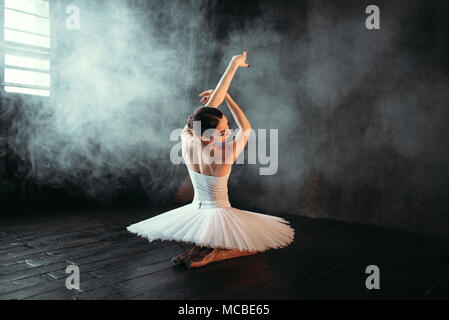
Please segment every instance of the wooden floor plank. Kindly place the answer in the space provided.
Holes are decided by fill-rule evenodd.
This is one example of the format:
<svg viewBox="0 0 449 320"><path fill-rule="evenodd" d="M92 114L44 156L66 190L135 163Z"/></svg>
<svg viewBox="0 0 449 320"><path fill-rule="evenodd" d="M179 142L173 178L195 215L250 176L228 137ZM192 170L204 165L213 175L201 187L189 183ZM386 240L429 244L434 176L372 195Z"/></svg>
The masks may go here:
<svg viewBox="0 0 449 320"><path fill-rule="evenodd" d="M442 278L440 279L435 283L427 289L423 296L423 299L445 300L449 300L449 274L447 274Z"/></svg>
<svg viewBox="0 0 449 320"><path fill-rule="evenodd" d="M449 296L449 263L447 239L415 235L391 229L348 224L329 220L312 219L291 215L282 216L290 222L295 231L295 241L287 247L250 256L213 263L203 268L189 270L171 266L171 257L185 250L190 244L173 241L150 241L127 232L126 226L176 208L172 206L106 211L77 211L60 216L33 217L28 219L1 219L0 228L0 299L62 300L117 299L322 299L434 298L441 299ZM367 292L363 285L367 275L362 272L368 263L380 263L382 290L376 293ZM65 288L66 266L75 263L81 271L81 291L70 291Z"/></svg>
<svg viewBox="0 0 449 320"><path fill-rule="evenodd" d="M211 291L207 291L201 294L190 297L192 299L220 299L227 295L233 299L261 299L265 298L266 294L271 292L272 295L281 299L291 296L287 291L297 283L305 279L312 277L322 271L333 266L341 260L358 254L360 250L369 250L366 245L359 247L350 246L351 249L341 253L336 256L330 253L345 246L351 239L350 237L347 242L335 241L342 238L342 232L348 232L348 230L335 230L322 237L317 239L309 245L288 248L285 250L272 251L272 255L267 255L266 261L260 261L260 265L265 267L259 269L259 272L244 278L244 282L239 280L228 283L224 286ZM322 252L329 252L324 256ZM293 257L301 257L299 260Z"/></svg>
<svg viewBox="0 0 449 320"><path fill-rule="evenodd" d="M369 290L363 285L367 275L363 274L359 274L363 284L348 296L351 298L364 299L391 299L395 297L401 297L401 299L410 299L423 298L426 292L431 287L428 285L436 282L447 274L449 267L449 251L446 242L424 237L408 237L405 239L398 239L388 247L375 253L373 256L369 257L364 261L359 262L359 270L363 271L364 264L368 263L378 266L380 270L381 280L381 286L380 290Z"/></svg>
<svg viewBox="0 0 449 320"><path fill-rule="evenodd" d="M126 284L128 286L138 290L142 289L145 294L155 299L188 299L195 295L198 296L202 293L214 289L220 291L222 287L226 286L230 283L238 283L240 287L244 281L256 274L266 271L279 262L279 256L282 255L290 259L293 252L299 248L313 248L316 244L315 242L322 241L332 233L331 229L326 232L322 233L313 232L309 234L305 232L299 233L294 244L286 248L275 250L270 250L266 252L251 256L213 263L206 268L192 269L183 277L178 277L169 274L174 271L167 270L162 274L152 274L147 277L143 277L138 279L134 279ZM147 283L152 283L151 290L148 288ZM164 290L169 287L172 290ZM309 230L313 228L309 225ZM220 273L220 277L215 276Z"/></svg>
<svg viewBox="0 0 449 320"><path fill-rule="evenodd" d="M65 286L65 279L56 280L52 279L46 275L41 275L29 278L16 281L12 283L3 284L0 293L0 300L19 299L26 299L41 294L56 290L64 290ZM86 280L95 276L89 274L84 276Z"/></svg>

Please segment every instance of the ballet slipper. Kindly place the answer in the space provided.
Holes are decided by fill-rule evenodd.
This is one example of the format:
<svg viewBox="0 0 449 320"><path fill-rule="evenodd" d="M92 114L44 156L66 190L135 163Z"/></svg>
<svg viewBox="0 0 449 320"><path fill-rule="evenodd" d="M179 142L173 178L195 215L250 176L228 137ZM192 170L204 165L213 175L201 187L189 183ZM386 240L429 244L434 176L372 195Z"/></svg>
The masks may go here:
<svg viewBox="0 0 449 320"><path fill-rule="evenodd" d="M192 247L181 253L171 259L172 263L176 266L184 263L184 262L188 257L192 255L195 249L195 246L192 246Z"/></svg>
<svg viewBox="0 0 449 320"><path fill-rule="evenodd" d="M182 253L172 258L171 261L174 266L178 266L182 264L184 260L183 260L182 256L183 257L185 253Z"/></svg>
<svg viewBox="0 0 449 320"><path fill-rule="evenodd" d="M198 254L201 250L201 248L195 245L192 246L192 247L188 249L184 252L172 258L171 261L174 266L178 266L184 264L186 259L194 255Z"/></svg>
<svg viewBox="0 0 449 320"><path fill-rule="evenodd" d="M191 268L197 268L202 267L211 263L214 262L231 259L239 257L253 255L259 253L256 251L243 251L232 249L215 249L202 259L198 261L188 258L185 262L186 266L190 269Z"/></svg>

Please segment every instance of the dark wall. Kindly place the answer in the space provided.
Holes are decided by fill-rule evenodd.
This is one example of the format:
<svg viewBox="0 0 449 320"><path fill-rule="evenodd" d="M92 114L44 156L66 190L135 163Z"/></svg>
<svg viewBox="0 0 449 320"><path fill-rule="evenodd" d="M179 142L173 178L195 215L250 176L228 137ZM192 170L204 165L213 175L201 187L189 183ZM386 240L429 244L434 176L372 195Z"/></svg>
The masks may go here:
<svg viewBox="0 0 449 320"><path fill-rule="evenodd" d="M170 164L169 153L174 143L167 138L173 128L182 128L189 113L198 105L197 94L216 85L231 56L246 48L251 69L238 71L230 91L256 129L279 129L279 166L276 175L259 175L262 164L235 165L229 183L231 204L257 211L283 211L295 214L398 227L420 232L449 235L448 210L449 204L448 135L446 131L448 116L448 4L444 1L278 1L254 1L199 1L185 2L135 1L131 2L75 1L81 7L82 29L77 33L63 28L65 3L61 0L55 8L60 27L56 29L58 41L55 51L55 101L43 108L35 108L33 100L2 100L2 124L1 183L2 204L50 203L62 198L61 205L85 202L112 206L150 202L169 203L187 175L186 167ZM365 8L371 4L379 5L381 12L381 30L365 29ZM230 120L230 112L223 105L222 109ZM33 130L20 130L25 124Z"/></svg>
<svg viewBox="0 0 449 320"><path fill-rule="evenodd" d="M448 135L446 130L448 115L448 3L443 1L375 1L381 11L381 29L369 31L365 29L365 8L372 2L350 1L324 1L284 2L280 5L259 0L260 17L251 19L241 27L236 25L222 41L226 43L225 56L242 44L250 51L251 74L241 76L234 84L240 100L246 106L254 128L279 128L279 170L276 176L256 177L258 168L252 166L250 175L243 174L233 182L234 189L245 185L247 191L233 194L235 201L248 203L260 209L266 208L283 210L312 216L386 225L439 234L449 234L448 211L449 173L446 163L448 152Z"/></svg>

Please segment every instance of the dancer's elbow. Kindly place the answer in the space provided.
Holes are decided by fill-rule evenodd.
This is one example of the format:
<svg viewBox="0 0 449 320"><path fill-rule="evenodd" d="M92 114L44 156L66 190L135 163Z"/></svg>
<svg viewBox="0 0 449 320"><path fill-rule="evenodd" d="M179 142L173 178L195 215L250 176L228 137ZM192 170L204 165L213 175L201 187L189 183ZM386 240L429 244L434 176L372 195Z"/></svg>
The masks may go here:
<svg viewBox="0 0 449 320"><path fill-rule="evenodd" d="M241 128L240 128L244 134L245 136L249 136L251 134L252 130L252 129L251 125L247 125L249 126L245 126Z"/></svg>

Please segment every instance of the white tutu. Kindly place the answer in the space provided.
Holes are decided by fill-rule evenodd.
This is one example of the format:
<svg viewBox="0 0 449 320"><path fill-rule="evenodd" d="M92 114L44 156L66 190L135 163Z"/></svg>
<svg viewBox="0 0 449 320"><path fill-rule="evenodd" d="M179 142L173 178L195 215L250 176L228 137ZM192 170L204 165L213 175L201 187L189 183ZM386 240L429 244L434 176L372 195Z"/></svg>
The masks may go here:
<svg viewBox="0 0 449 320"><path fill-rule="evenodd" d="M159 240L178 241L212 248L235 249L242 251L263 251L285 247L293 241L295 231L289 224L289 222L279 217L243 210L231 207L228 199L227 184L229 174L223 177L216 177L200 174L188 168L194 189L195 195L193 202L126 227L128 231L146 238L150 241Z"/></svg>

